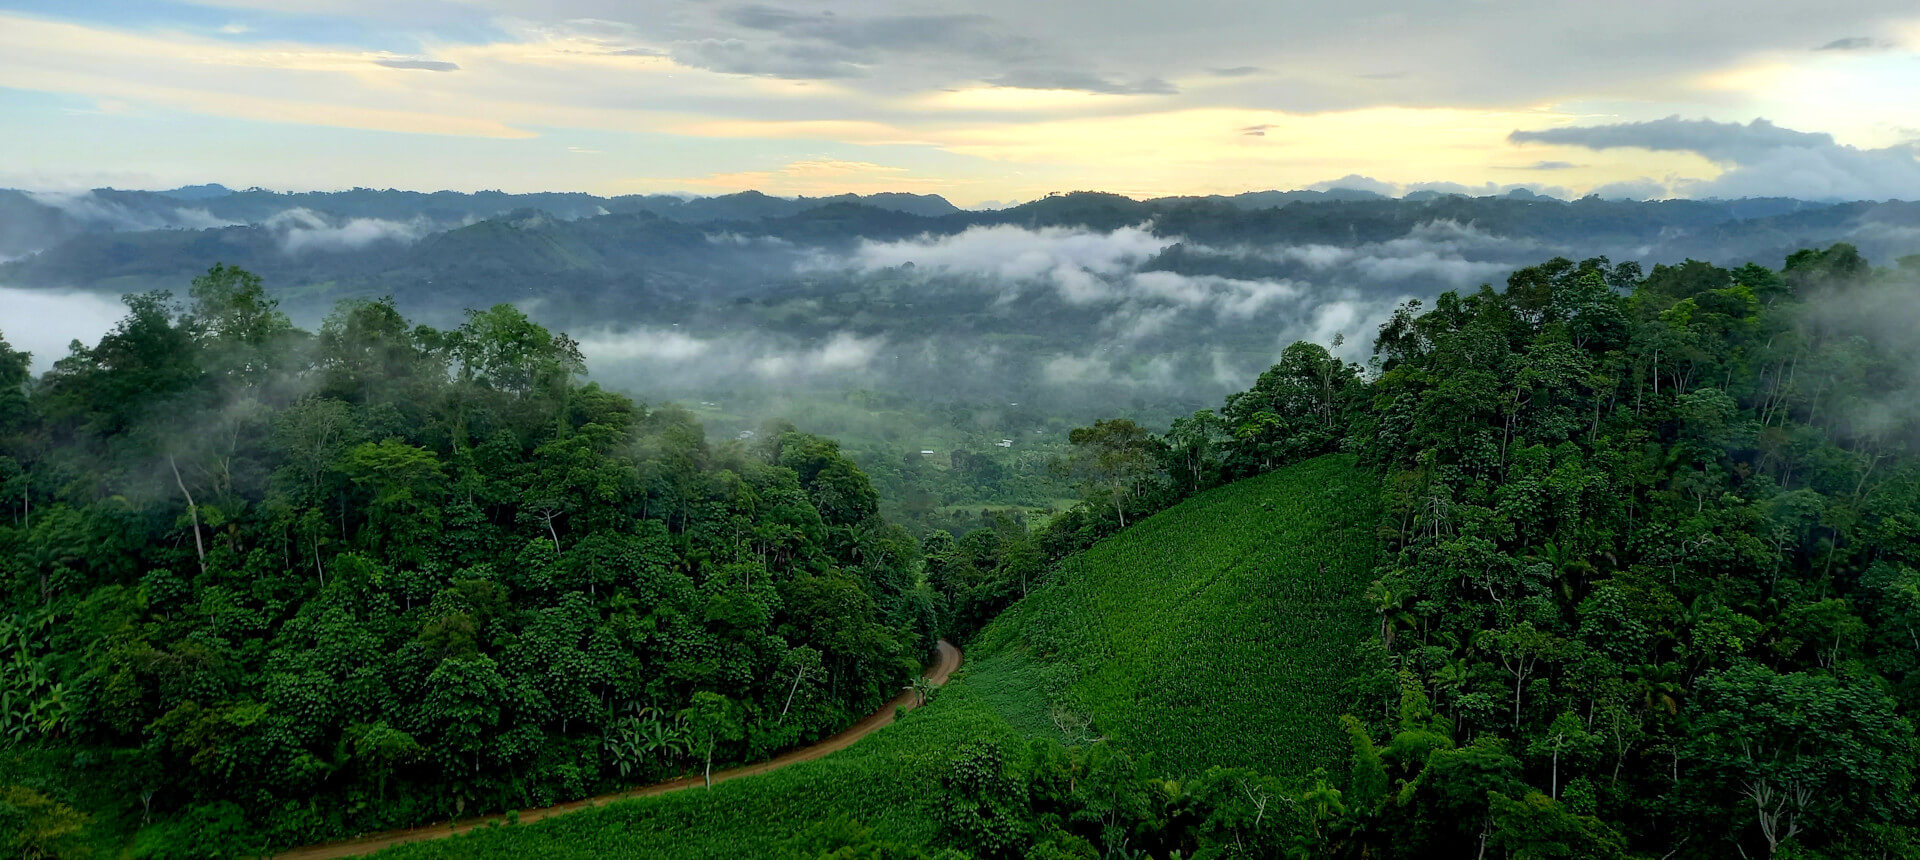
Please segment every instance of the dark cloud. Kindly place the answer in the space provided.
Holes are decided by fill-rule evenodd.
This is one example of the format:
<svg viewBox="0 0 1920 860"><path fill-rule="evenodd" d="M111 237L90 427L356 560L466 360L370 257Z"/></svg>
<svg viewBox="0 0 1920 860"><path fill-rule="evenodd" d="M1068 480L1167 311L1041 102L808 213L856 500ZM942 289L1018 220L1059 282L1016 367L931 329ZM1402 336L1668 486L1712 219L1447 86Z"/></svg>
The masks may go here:
<svg viewBox="0 0 1920 860"><path fill-rule="evenodd" d="M875 57L846 51L842 48L801 42L757 43L739 39L705 39L677 44L672 53L673 59L685 65L726 73L794 79L838 79L864 76Z"/></svg>
<svg viewBox="0 0 1920 860"><path fill-rule="evenodd" d="M450 62L408 58L379 58L372 61L377 65L394 69L445 72L457 71L461 68L457 64Z"/></svg>
<svg viewBox="0 0 1920 860"><path fill-rule="evenodd" d="M978 80L1000 86L1034 89L1066 89L1109 94L1173 94L1178 89L1160 77L1121 78L1083 67L1061 52L1010 30L989 16L973 14L847 16L829 11L805 11L768 5L746 5L719 9L716 19L733 30L732 36L694 39L677 42L671 55L680 62L717 71L788 78L877 78L876 70L886 68L937 69L952 82Z"/></svg>
<svg viewBox="0 0 1920 860"><path fill-rule="evenodd" d="M608 47L661 49L692 65L796 79L822 73L865 93L931 92L1004 78L1010 85L1075 71L1094 92L1166 94L1187 80L1206 80L1207 86L1180 86L1187 105L1319 113L1382 106L1513 109L1516 105L1564 103L1569 98L1693 104L1699 92L1688 82L1777 52L1802 51L1840 35L1881 34L1913 14L1913 0L1748 0L1551 4L1501 0L1471 3L1249 4L1235 0L1194 0L1174 6L1137 3L1122 10L1090 0L981 0L908 6L847 0L473 0L543 30L574 30L607 40ZM1564 41L1541 34L1582 33L1586 49L1568 52ZM877 99L852 109L865 115L883 112Z"/></svg>
<svg viewBox="0 0 1920 860"><path fill-rule="evenodd" d="M1560 128L1533 131L1515 130L1507 138L1514 143L1542 143L1577 146L1597 150L1626 147L1666 151L1690 151L1720 162L1741 163L1783 148L1817 149L1835 147L1835 142L1830 134L1802 132L1779 127L1764 119L1756 119L1748 125L1701 120L1689 120L1671 116L1663 119L1644 122Z"/></svg>
<svg viewBox="0 0 1920 860"><path fill-rule="evenodd" d="M1814 49L1816 51L1850 51L1871 50L1886 47L1884 43L1870 37L1848 37L1831 41Z"/></svg>
<svg viewBox="0 0 1920 860"><path fill-rule="evenodd" d="M1176 94L1179 90L1168 82L1158 78L1146 78L1129 81L1112 80L1093 73L1062 69L1029 69L1010 72L987 80L992 85L1028 89L1061 90L1074 90L1094 93L1132 95L1137 94L1168 95Z"/></svg>
<svg viewBox="0 0 1920 860"><path fill-rule="evenodd" d="M1529 165L1519 166L1507 166L1502 169L1509 169L1539 171L1544 171L1574 169L1583 166L1571 162L1563 161L1548 161L1542 160Z"/></svg>
<svg viewBox="0 0 1920 860"><path fill-rule="evenodd" d="M852 50L896 51L930 49L1009 59L1030 56L1035 52L1028 41L996 30L991 19L980 15L904 15L861 18L839 16L831 12L810 13L758 5L733 8L722 12L723 19L750 29L836 45Z"/></svg>
<svg viewBox="0 0 1920 860"><path fill-rule="evenodd" d="M1248 126L1240 129L1240 134L1248 136L1264 136L1267 130L1275 127L1275 124L1260 124L1258 125Z"/></svg>
<svg viewBox="0 0 1920 860"><path fill-rule="evenodd" d="M1867 150L1838 144L1830 134L1794 131L1759 118L1748 124L1682 119L1676 116L1656 121L1512 132L1510 142L1568 145L1600 150L1623 147L1696 153L1727 168L1721 175L1710 180L1682 183L1680 190L1697 197L1727 197L1784 196L1812 200L1920 199L1920 163L1911 144Z"/></svg>

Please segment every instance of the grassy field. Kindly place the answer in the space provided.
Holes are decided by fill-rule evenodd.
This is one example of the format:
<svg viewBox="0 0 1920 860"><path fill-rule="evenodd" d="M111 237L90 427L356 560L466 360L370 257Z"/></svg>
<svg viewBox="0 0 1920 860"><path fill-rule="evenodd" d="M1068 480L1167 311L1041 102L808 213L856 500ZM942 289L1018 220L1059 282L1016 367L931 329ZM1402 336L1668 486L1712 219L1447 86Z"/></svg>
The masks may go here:
<svg viewBox="0 0 1920 860"><path fill-rule="evenodd" d="M1299 776L1344 758L1347 747L1336 718L1351 707L1350 682L1362 672L1358 648L1371 634L1371 617L1362 597L1371 577L1378 496L1369 478L1335 455L1210 491L1143 521L1070 561L1059 579L1036 591L989 626L970 650L976 674L995 691L1034 691L1045 697L1043 704L1011 693L987 694L1014 725L1033 733L1091 718L1085 734L1107 737L1152 760L1168 775L1194 775L1213 765L1252 767L1279 777Z"/></svg>
<svg viewBox="0 0 1920 860"><path fill-rule="evenodd" d="M1370 618L1362 598L1372 561L1376 495L1370 479L1343 457L1327 457L1206 493L1141 522L1069 563L1060 579L1038 590L989 626L969 649L965 666L934 702L844 751L769 774L720 784L715 789L627 801L526 826L510 826L387 850L382 858L655 858L782 855L789 842L813 823L840 816L859 820L881 837L919 843L933 834L926 801L957 745L975 740L1017 745L1035 737L1105 736L1145 757L1167 775L1189 775L1212 765L1248 765L1280 777L1300 777L1316 766L1338 766L1348 755L1336 718L1351 708L1348 683L1361 669L1356 648L1369 636Z"/></svg>

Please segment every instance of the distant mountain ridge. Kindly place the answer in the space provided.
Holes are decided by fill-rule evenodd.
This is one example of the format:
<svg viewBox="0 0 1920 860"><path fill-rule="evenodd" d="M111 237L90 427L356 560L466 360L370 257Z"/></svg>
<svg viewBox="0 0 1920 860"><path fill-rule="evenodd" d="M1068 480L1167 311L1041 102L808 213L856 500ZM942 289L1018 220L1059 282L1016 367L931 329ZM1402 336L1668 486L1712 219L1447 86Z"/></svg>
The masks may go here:
<svg viewBox="0 0 1920 860"><path fill-rule="evenodd" d="M442 230L527 209L540 210L562 220L642 212L685 223L746 222L789 217L823 207L850 203L922 217L936 217L963 212L940 195L888 192L865 195L846 194L823 197L776 197L753 191L709 197L662 195L597 196L583 193L423 192L358 188L339 192L277 192L258 189L234 191L216 183L158 191L126 191L107 188L78 192L40 192L0 189L0 258L16 257L44 250L81 235L163 229L203 229L227 226L262 225L303 212L327 220L373 219L420 224Z"/></svg>
<svg viewBox="0 0 1920 860"><path fill-rule="evenodd" d="M1172 197L1142 200L1098 192L1061 193L993 212L961 210L937 195L883 194L788 199L754 192L690 199L656 194L606 198L582 194L426 193L369 190L291 194L198 187L164 193L103 191L71 196L0 190L0 259L0 284L34 287L77 287L123 291L179 286L216 261L244 266L321 305L351 295L426 292L466 302L604 289L651 295L656 288L692 300L755 294L763 284L792 281L809 253L846 254L862 243L957 235L973 227L1082 228L1104 232L1147 225L1153 234L1208 248L1354 248L1404 240L1446 243L1444 251L1472 261L1492 258L1469 245L1497 240L1513 263L1560 254L1671 263L1691 258L1776 264L1793 250L1848 240L1883 264L1920 250L1920 203L1815 204L1787 199L1631 201L1512 196L1393 198L1362 192L1258 192L1230 197ZM1188 258L1189 269L1247 278L1244 264ZM1302 277L1312 272L1270 271L1265 276ZM1423 236L1437 228L1453 238Z"/></svg>

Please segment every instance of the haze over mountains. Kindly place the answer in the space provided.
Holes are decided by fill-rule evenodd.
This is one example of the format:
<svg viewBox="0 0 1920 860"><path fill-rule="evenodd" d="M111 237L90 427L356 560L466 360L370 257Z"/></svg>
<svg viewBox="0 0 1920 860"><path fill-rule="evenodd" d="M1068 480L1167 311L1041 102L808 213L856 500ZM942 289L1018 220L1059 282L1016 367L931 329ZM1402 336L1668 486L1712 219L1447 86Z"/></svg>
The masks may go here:
<svg viewBox="0 0 1920 860"><path fill-rule="evenodd" d="M215 260L259 272L294 318L313 324L341 299L392 297L404 312L444 324L466 308L511 302L581 339L601 378L666 395L805 386L896 388L974 399L1154 403L1184 409L1244 386L1296 338L1333 345L1347 359L1365 361L1376 328L1400 302L1499 281L1516 268L1556 256L1661 264L1696 259L1777 266L1791 250L1848 241L1881 266L1920 251L1920 203L1818 203L1786 198L1723 200L1561 200L1520 190L1488 198L1420 191L1400 198L1349 188L1141 200L1090 191L1056 195L995 211L963 211L937 195L883 194L784 199L755 192L709 197L378 191L288 193L196 186L163 192L101 190L71 194L0 191L1 286L43 291L23 313L54 315L53 326L101 326L100 296L183 286ZM71 297L77 310L50 311L49 289ZM56 357L47 347L83 332L63 333L39 345L41 367Z"/></svg>

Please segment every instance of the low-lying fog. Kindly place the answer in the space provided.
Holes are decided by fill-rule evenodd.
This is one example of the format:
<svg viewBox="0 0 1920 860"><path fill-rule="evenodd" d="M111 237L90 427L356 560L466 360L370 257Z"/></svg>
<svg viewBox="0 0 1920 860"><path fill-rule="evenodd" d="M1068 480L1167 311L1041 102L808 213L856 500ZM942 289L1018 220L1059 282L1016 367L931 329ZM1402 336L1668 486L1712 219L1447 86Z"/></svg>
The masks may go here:
<svg viewBox="0 0 1920 860"><path fill-rule="evenodd" d="M116 296L97 292L28 289L0 286L0 334L14 349L31 352L33 371L37 374L49 370L54 362L69 354L69 344L76 339L92 345L124 315L125 307Z"/></svg>

